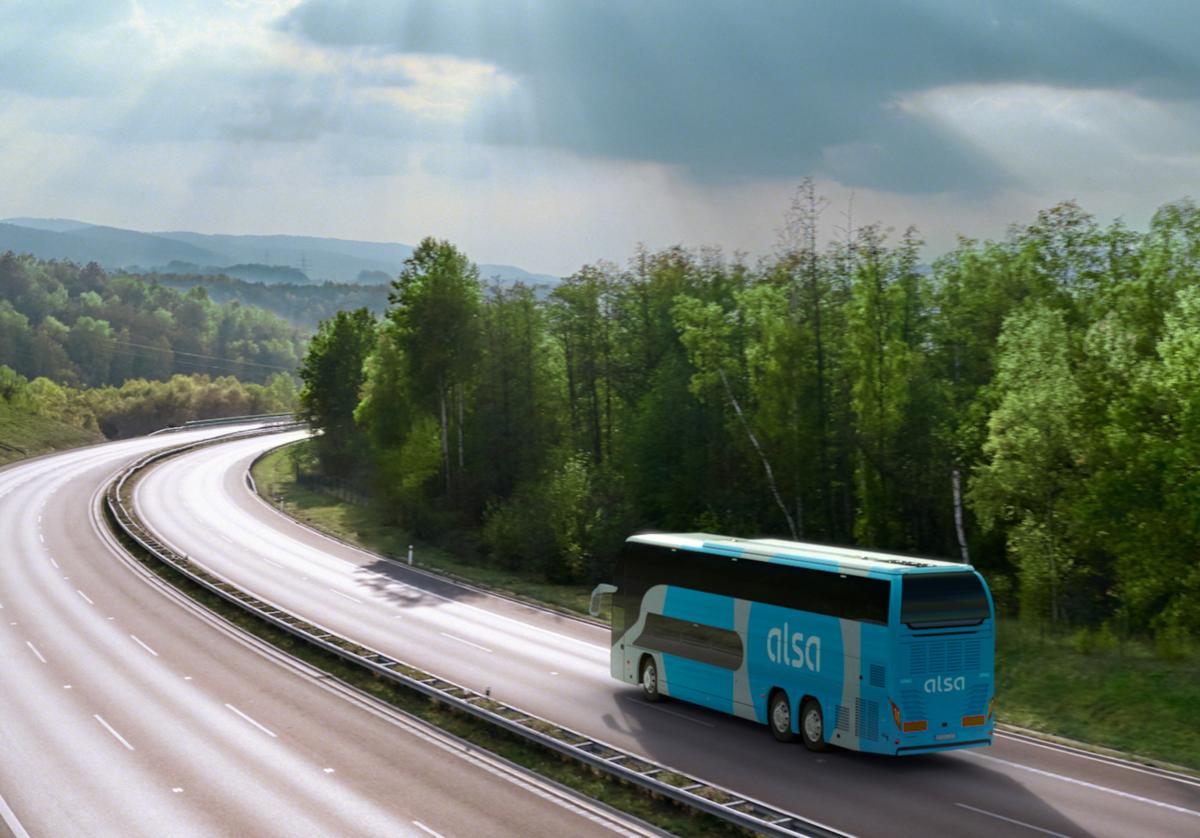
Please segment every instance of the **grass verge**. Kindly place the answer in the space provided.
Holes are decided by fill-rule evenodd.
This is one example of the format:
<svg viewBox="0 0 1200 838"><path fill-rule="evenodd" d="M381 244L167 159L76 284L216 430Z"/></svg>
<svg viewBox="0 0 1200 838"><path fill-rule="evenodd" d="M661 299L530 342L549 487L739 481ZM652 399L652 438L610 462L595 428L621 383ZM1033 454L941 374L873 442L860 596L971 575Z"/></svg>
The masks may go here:
<svg viewBox="0 0 1200 838"><path fill-rule="evenodd" d="M1137 642L1080 644L1078 637L1043 633L1016 620L1001 620L997 634L997 713L1000 721L1085 744L1200 771L1200 728L1194 723L1200 702L1200 656L1167 661L1155 655L1150 645ZM359 506L296 484L287 447L267 453L253 468L258 489L269 499L281 497L285 511L309 525L377 553L401 558L409 542L405 533L380 522L370 506ZM551 585L510 572L466 562L436 548L418 544L417 565L491 590L577 614L586 614L588 590L575 586Z"/></svg>
<svg viewBox="0 0 1200 838"><path fill-rule="evenodd" d="M45 453L104 441L104 437L97 432L87 431L71 425L24 411L0 399L0 465Z"/></svg>
<svg viewBox="0 0 1200 838"><path fill-rule="evenodd" d="M614 777L478 719L377 674L361 668L325 650L312 645L230 603L149 554L120 530L105 508L111 530L129 554L150 571L219 617L281 650L413 716L537 774L673 834L683 836L745 837L748 833L712 816L689 808Z"/></svg>

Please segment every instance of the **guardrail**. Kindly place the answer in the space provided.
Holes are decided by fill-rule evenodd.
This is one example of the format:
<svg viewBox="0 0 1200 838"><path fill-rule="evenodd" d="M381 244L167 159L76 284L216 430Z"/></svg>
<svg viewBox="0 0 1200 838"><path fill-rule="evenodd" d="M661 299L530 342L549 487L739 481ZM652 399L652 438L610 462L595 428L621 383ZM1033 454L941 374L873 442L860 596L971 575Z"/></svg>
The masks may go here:
<svg viewBox="0 0 1200 838"><path fill-rule="evenodd" d="M289 426L266 429L253 429L157 452L143 457L126 467L106 490L106 506L113 522L147 553L199 585L267 623L354 664L476 718L635 785L759 834L774 836L824 838L849 838L848 834L791 813L624 750L432 674L345 637L325 627L245 591L159 541L131 511L125 500L125 489L131 478L149 465L184 452L211 445L276 432Z"/></svg>
<svg viewBox="0 0 1200 838"><path fill-rule="evenodd" d="M153 431L148 435L154 435L176 432L226 424L237 424L249 422L262 422L266 423L295 421L295 414L285 413L267 414L225 417L197 420L189 420L180 425L170 426Z"/></svg>

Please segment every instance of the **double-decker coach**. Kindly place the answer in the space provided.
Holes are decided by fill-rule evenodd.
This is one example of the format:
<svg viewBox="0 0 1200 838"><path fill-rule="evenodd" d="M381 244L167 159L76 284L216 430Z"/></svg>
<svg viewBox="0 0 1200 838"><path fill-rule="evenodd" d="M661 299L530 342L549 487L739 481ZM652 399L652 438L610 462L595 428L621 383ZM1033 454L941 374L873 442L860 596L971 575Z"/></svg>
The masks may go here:
<svg viewBox="0 0 1200 838"><path fill-rule="evenodd" d="M640 685L649 701L670 696L766 724L780 742L800 738L811 751L832 744L869 753L906 754L990 745L994 724L994 617L991 597L983 578L967 564L772 539L743 539L701 533L673 534L646 533L629 537L619 558L612 583L598 586L593 593L593 612L603 593L613 593L611 674L621 681Z"/></svg>

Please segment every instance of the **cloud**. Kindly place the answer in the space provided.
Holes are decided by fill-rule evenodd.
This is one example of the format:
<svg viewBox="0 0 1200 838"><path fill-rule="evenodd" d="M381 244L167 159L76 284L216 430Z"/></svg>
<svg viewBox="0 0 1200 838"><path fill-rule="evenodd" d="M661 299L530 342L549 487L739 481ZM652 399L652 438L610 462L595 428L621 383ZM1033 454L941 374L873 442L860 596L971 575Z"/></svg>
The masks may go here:
<svg viewBox="0 0 1200 838"><path fill-rule="evenodd" d="M364 0L306 0L281 19L282 30L336 50L370 46L406 54L446 55L495 66L518 82L507 96L490 98L475 120L476 136L492 143L552 146L590 157L651 161L680 166L697 178L794 177L820 170L849 185L915 192L999 188L1011 184L1007 171L913 109L895 107L906 96L948 84L1019 83L1136 90L1158 98L1192 95L1200 81L1200 66L1180 31L1200 31L1200 5L1171 2L1171 21L1152 29L1144 12L1043 0L971 3L954 0L890 0L882 2L728 4L711 0L611 0L605 3L529 3L522 0L407 0L381 3Z"/></svg>

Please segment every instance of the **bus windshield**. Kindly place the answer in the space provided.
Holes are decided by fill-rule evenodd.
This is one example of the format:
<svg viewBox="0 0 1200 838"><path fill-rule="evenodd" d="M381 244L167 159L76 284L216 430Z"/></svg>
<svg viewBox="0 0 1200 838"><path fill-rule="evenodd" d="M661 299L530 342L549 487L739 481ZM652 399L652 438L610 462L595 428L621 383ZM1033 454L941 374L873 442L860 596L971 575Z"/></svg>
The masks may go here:
<svg viewBox="0 0 1200 838"><path fill-rule="evenodd" d="M945 574L912 574L904 577L902 591L901 622L911 627L942 627L977 624L991 616L982 584L974 573L949 573Z"/></svg>

